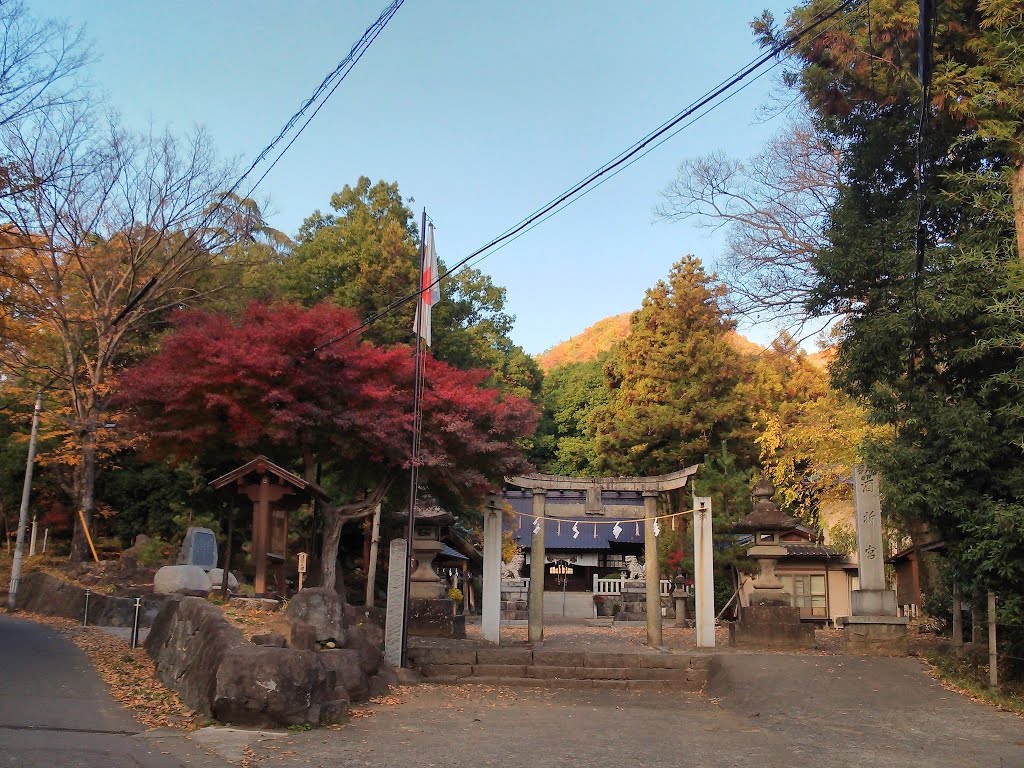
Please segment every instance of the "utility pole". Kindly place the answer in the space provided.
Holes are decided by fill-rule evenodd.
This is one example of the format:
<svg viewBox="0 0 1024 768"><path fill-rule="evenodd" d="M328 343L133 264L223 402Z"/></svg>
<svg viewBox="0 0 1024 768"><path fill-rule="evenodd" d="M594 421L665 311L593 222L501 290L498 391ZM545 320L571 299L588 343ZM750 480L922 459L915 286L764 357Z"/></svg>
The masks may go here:
<svg viewBox="0 0 1024 768"><path fill-rule="evenodd" d="M39 421L42 405L42 389L38 390L34 408L20 511L18 531L10 581L8 600L8 611L14 611L16 607L16 596L21 573L25 537L28 518L29 503Z"/></svg>

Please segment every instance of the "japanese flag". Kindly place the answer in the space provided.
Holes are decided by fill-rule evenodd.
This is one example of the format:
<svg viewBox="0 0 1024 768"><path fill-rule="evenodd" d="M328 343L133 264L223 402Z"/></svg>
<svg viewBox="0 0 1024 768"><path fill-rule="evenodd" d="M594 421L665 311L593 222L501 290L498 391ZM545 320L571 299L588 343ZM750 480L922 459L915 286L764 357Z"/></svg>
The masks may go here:
<svg viewBox="0 0 1024 768"><path fill-rule="evenodd" d="M431 346L431 307L440 300L440 289L437 281L438 275L437 261L432 224L428 229L424 250L420 291L420 296L416 309L414 331L422 337L427 346Z"/></svg>

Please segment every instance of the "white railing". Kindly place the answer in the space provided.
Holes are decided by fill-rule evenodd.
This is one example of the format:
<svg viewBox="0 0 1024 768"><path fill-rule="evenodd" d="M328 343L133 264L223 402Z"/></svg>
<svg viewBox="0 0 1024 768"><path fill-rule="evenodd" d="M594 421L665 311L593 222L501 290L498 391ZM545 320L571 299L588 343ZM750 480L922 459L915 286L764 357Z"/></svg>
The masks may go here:
<svg viewBox="0 0 1024 768"><path fill-rule="evenodd" d="M601 578L594 574L593 581L593 593L596 595L617 595L621 594L622 586L624 580L620 578ZM670 580L660 580L660 594L663 596L670 596L672 589L672 584Z"/></svg>

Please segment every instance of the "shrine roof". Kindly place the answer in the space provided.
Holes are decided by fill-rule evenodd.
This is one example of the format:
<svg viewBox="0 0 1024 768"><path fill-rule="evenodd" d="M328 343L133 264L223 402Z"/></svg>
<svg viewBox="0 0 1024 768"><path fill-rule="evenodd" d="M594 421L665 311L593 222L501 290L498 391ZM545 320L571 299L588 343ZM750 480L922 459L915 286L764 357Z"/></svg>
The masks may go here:
<svg viewBox="0 0 1024 768"><path fill-rule="evenodd" d="M330 500L327 492L315 483L308 482L291 472L276 464L263 455L258 455L250 461L210 482L210 486L216 489L222 488L230 484L241 480L249 475L261 475L270 474L282 481L325 501Z"/></svg>

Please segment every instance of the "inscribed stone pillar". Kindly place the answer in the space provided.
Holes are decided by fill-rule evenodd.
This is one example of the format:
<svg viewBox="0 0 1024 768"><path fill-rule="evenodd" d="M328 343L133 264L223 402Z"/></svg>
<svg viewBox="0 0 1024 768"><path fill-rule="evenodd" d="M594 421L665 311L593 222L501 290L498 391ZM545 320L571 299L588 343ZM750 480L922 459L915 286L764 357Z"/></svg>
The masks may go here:
<svg viewBox="0 0 1024 768"><path fill-rule="evenodd" d="M884 550L882 536L880 499L877 475L864 467L860 466L854 468L854 495L858 552L860 590L878 590L885 589L884 572Z"/></svg>
<svg viewBox="0 0 1024 768"><path fill-rule="evenodd" d="M528 638L530 643L537 643L543 641L543 601L545 560L546 560L544 539L545 529L544 518L545 512L546 490L534 488L533 493L533 532L531 542L530 567L529 615Z"/></svg>
<svg viewBox="0 0 1024 768"><path fill-rule="evenodd" d="M885 552L882 535L879 484L877 474L862 466L854 468L854 496L858 551L859 589L852 592L852 615L857 616L897 616L895 592L886 588L884 573L884 560Z"/></svg>
<svg viewBox="0 0 1024 768"><path fill-rule="evenodd" d="M402 661L403 631L403 623L405 602L406 569L408 565L407 546L405 539L396 539L391 541L390 546L385 625L385 660L393 666L401 666Z"/></svg>
<svg viewBox="0 0 1024 768"><path fill-rule="evenodd" d="M481 629L484 640L498 644L500 639L501 568L502 564L502 520L500 508L489 500L488 506L484 511L484 535L483 584Z"/></svg>
<svg viewBox="0 0 1024 768"><path fill-rule="evenodd" d="M715 623L711 497L694 497L694 550L695 610L696 632L696 647L715 647Z"/></svg>
<svg viewBox="0 0 1024 768"><path fill-rule="evenodd" d="M657 539L654 532L654 525L657 512L657 492L643 492L645 514L645 560L646 582L646 612L648 645L654 648L662 646L662 626L659 566L658 562Z"/></svg>

